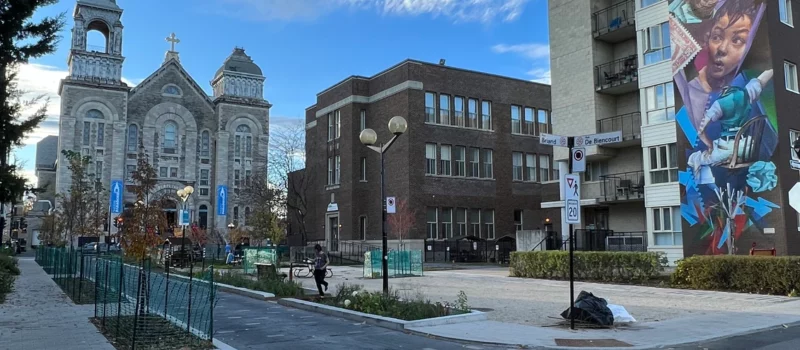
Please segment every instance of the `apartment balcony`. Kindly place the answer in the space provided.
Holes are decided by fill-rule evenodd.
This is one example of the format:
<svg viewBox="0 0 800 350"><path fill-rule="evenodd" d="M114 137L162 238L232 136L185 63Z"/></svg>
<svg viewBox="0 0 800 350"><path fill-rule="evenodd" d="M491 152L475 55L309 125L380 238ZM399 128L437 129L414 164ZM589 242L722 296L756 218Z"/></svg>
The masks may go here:
<svg viewBox="0 0 800 350"><path fill-rule="evenodd" d="M633 112L635 113L624 114L602 119L597 121L597 133L604 133L608 132L621 131L622 135L622 142L604 145L604 147L619 148L627 147L641 143L641 116L640 112Z"/></svg>
<svg viewBox="0 0 800 350"><path fill-rule="evenodd" d="M637 55L633 55L600 65L595 67L595 81L596 91L600 93L614 95L620 95L632 92L638 90L638 62Z"/></svg>
<svg viewBox="0 0 800 350"><path fill-rule="evenodd" d="M604 203L613 202L640 201L644 200L645 192L644 171L635 171L622 173L605 175L600 176L602 183L602 191L599 201Z"/></svg>
<svg viewBox="0 0 800 350"><path fill-rule="evenodd" d="M596 12L592 16L592 32L595 39L610 43L616 43L628 40L635 39L636 35L635 20L635 4L634 0L623 0L609 7Z"/></svg>

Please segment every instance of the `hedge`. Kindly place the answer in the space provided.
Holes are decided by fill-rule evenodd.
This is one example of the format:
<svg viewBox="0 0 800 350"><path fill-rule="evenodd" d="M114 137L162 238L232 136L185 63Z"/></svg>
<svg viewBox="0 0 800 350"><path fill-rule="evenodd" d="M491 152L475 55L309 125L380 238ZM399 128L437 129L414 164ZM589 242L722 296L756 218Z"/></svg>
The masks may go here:
<svg viewBox="0 0 800 350"><path fill-rule="evenodd" d="M661 254L656 252L613 252L601 251L595 252L575 251L574 256L574 271L575 279L603 282L619 282L642 281L658 277L663 270L663 258ZM569 279L569 251L536 251L534 252L512 252L510 263L510 273L512 277L519 277L549 279Z"/></svg>
<svg viewBox="0 0 800 350"><path fill-rule="evenodd" d="M672 286L692 289L713 290L780 295L796 295L800 290L800 257L795 256L785 257L755 256L735 256L724 255L720 256L694 256L679 261L675 272L672 276Z"/></svg>

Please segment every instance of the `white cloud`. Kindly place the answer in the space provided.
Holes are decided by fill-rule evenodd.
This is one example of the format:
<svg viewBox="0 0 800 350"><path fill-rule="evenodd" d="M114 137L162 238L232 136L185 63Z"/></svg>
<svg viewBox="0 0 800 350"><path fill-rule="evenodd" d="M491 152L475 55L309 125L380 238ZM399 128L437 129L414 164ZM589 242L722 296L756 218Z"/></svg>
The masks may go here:
<svg viewBox="0 0 800 350"><path fill-rule="evenodd" d="M532 59L549 59L550 50L549 45L545 44L531 43L526 44L514 44L516 45L498 44L493 46L492 51L499 53L513 53L522 55L527 58Z"/></svg>
<svg viewBox="0 0 800 350"><path fill-rule="evenodd" d="M533 77L530 81L547 84L551 84L551 73L550 69L540 68L535 68L526 73Z"/></svg>
<svg viewBox="0 0 800 350"><path fill-rule="evenodd" d="M428 15L435 17L441 16L457 22L477 22L490 23L499 18L502 21L514 21L520 17L528 0L272 0L268 1L258 0L215 0L225 7L220 10L230 15L241 16L257 20L312 20L338 9L357 10L370 10L378 12L384 15L407 16Z"/></svg>

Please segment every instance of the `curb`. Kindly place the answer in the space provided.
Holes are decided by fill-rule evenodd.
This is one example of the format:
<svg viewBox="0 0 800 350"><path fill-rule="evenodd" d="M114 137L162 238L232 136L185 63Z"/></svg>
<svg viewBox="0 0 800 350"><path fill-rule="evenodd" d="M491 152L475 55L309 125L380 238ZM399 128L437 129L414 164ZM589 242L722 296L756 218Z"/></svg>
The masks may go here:
<svg viewBox="0 0 800 350"><path fill-rule="evenodd" d="M413 321L409 321L375 315L344 309L327 305L291 298L278 299L278 304L285 306L318 313L373 325L398 331L406 331L407 328L416 327L424 327L449 324L471 322L487 320L488 318L485 313L478 311L473 311L468 314L454 315Z"/></svg>
<svg viewBox="0 0 800 350"><path fill-rule="evenodd" d="M266 292L258 291L240 287L214 282L214 284L218 289L222 291L240 295L260 300L271 300L277 298L274 294ZM171 276L176 276L187 280L190 278L185 276L177 274L171 274ZM206 282L208 281L202 280Z"/></svg>

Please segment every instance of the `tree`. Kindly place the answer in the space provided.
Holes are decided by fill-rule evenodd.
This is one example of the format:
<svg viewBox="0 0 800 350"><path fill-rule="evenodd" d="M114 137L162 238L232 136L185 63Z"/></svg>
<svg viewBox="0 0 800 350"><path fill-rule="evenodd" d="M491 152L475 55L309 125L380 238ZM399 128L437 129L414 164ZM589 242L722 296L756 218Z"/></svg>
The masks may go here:
<svg viewBox="0 0 800 350"><path fill-rule="evenodd" d="M102 235L108 216L105 199L107 195L97 175L91 172L92 158L73 151L63 150L62 153L67 161L67 167L70 171L71 183L67 193L57 195L59 204L56 218L64 228L63 232L71 246L75 236L94 237Z"/></svg>
<svg viewBox="0 0 800 350"><path fill-rule="evenodd" d="M51 245L61 246L65 245L64 232L65 232L64 221L60 219L62 217L56 212L44 216L41 228L39 235L39 239L42 245Z"/></svg>
<svg viewBox="0 0 800 350"><path fill-rule="evenodd" d="M305 126L303 121L286 126L273 128L270 134L269 179L274 188L280 191L280 206L285 212L285 217L296 218L297 232L301 235L303 242L306 242L306 235L305 218L308 213L310 194L311 196L310 186L313 181L314 175L304 170L305 166Z"/></svg>
<svg viewBox="0 0 800 350"><path fill-rule="evenodd" d="M209 232L205 229L195 224L190 226L190 237L193 243L200 245L201 247L205 247L209 239Z"/></svg>
<svg viewBox="0 0 800 350"><path fill-rule="evenodd" d="M56 3L58 0L0 0L0 131L0 203L16 203L26 190L26 182L17 165L9 163L8 157L13 147L21 146L26 134L31 133L46 116L47 101L40 96L27 101L22 101L23 91L19 90L16 82L18 66L29 62L30 59L41 57L55 51L60 38L58 34L64 25L64 13L54 17L46 17L34 22L32 17L38 8ZM23 119L21 115L31 108L36 108L28 118Z"/></svg>
<svg viewBox="0 0 800 350"><path fill-rule="evenodd" d="M407 201L402 199L398 199L396 205L396 213L392 214L387 214L388 216L387 220L390 227L392 237L399 240L399 246L402 250L404 240L408 237L409 233L414 227L416 223L417 209L409 206Z"/></svg>
<svg viewBox="0 0 800 350"><path fill-rule="evenodd" d="M147 257L151 249L160 243L160 234L167 234L168 223L159 198L150 198L157 182L157 174L154 167L150 164L144 147L140 145L137 161L137 169L133 172L132 177L134 183L132 187L136 197L136 202L126 215L121 234L121 241L126 255L141 260Z"/></svg>

